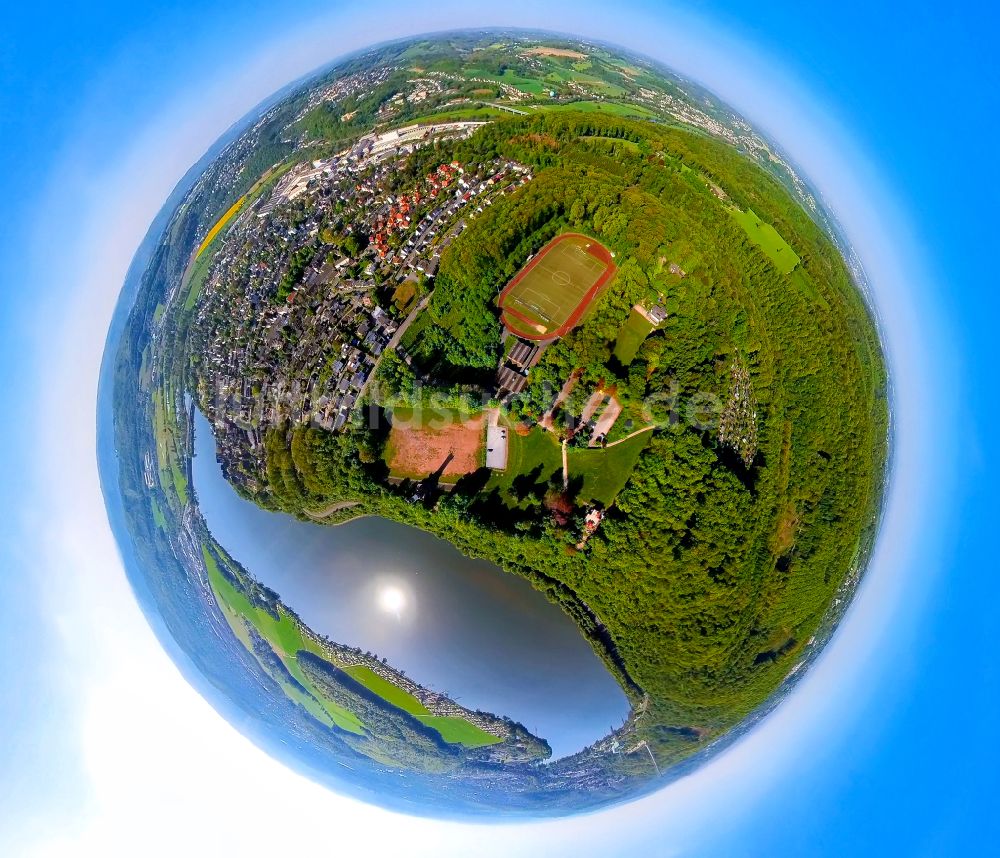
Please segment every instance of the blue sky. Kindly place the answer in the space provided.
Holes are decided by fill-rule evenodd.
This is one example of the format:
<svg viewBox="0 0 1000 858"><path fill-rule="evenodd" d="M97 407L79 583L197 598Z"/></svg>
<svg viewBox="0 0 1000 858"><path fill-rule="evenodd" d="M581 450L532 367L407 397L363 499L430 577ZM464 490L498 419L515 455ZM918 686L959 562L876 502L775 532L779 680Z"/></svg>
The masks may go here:
<svg viewBox="0 0 1000 858"><path fill-rule="evenodd" d="M367 4L362 8L301 2L283 12L266 3L93 3L85 11L25 6L6 11L0 30L0 256L0 317L7 418L1 425L5 480L0 485L0 664L7 690L0 717L0 854L120 854L141 843L157 854L240 841L237 812L270 820L243 845L248 854L288 840L281 822L295 823L305 807L338 822L337 844L361 843L364 826L379 826L378 855L404 842L418 854L569 854L599 845L609 854L642 848L652 855L959 855L996 850L990 816L1000 782L994 725L1000 722L997 652L996 468L991 461L996 411L994 333L998 307L994 261L997 113L996 12L970 3L960 13L925 3L897 9L871 4L578 4L564 28L644 50L703 80L773 135L803 166L843 221L869 270L885 325L897 387L898 468L882 541L870 576L835 642L795 695L749 739L703 771L648 801L567 824L485 830L396 817L333 797L264 757L195 695L155 644L126 587L101 510L93 454L93 394L107 320L128 259L170 187L230 121L289 79L350 48L390 36L466 23L556 24L560 10L540 11L537 4ZM305 849L317 841L308 830L292 838ZM152 847L143 831L165 831ZM234 815L206 814L210 802Z"/></svg>

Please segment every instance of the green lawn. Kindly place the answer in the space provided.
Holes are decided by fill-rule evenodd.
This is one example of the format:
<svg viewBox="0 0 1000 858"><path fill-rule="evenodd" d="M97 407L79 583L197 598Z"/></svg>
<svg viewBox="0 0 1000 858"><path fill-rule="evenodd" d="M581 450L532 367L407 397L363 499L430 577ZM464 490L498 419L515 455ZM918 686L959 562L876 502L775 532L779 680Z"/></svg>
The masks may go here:
<svg viewBox="0 0 1000 858"><path fill-rule="evenodd" d="M561 451L555 436L535 426L526 437L519 434L511 428L508 432L508 461L506 471L493 471L485 488L487 492L497 489L511 508L518 505L516 498L513 494L513 482L519 476L532 473L539 468L539 480L547 480L554 474L561 473Z"/></svg>
<svg viewBox="0 0 1000 858"><path fill-rule="evenodd" d="M470 69L464 73L467 78L474 78L502 83L516 87L527 94L537 96L546 93L550 88L537 79L520 77L508 69L501 76L482 69Z"/></svg>
<svg viewBox="0 0 1000 858"><path fill-rule="evenodd" d="M622 138L599 135L582 135L579 139L582 141L594 141L608 144L609 146L613 145L624 149L633 154L638 154L640 151L640 147L636 142Z"/></svg>
<svg viewBox="0 0 1000 858"><path fill-rule="evenodd" d="M810 300L821 306L824 312L830 312L830 305L815 287L810 278L800 266L790 273L789 278Z"/></svg>
<svg viewBox="0 0 1000 858"><path fill-rule="evenodd" d="M166 531L168 526L166 518L156 498L151 496L150 499L152 512L155 524L160 529Z"/></svg>
<svg viewBox="0 0 1000 858"><path fill-rule="evenodd" d="M734 209L729 209L730 213L743 228L752 242L756 244L783 274L790 274L799 263L800 259L791 247L773 226L763 221L750 209L744 212Z"/></svg>
<svg viewBox="0 0 1000 858"><path fill-rule="evenodd" d="M578 497L581 502L596 501L606 506L610 504L625 484L641 452L649 442L652 433L645 433L609 448L568 448L569 477L583 476L583 484ZM538 469L538 481L547 480L555 474L561 476L562 462L560 445L555 435L536 426L525 437L512 430L508 432L509 443L508 466L505 472L494 472L484 490L497 489L511 508L519 503L513 492L513 483L518 476L533 473Z"/></svg>
<svg viewBox="0 0 1000 858"><path fill-rule="evenodd" d="M411 279L407 280L395 287L392 298L392 302L401 313L406 314L415 302L417 297L417 285L415 281Z"/></svg>
<svg viewBox="0 0 1000 858"><path fill-rule="evenodd" d="M646 338L653 329L653 325L642 315L633 308L630 313L629 318L619 331L615 342L614 355L623 366L628 366L634 358L637 352Z"/></svg>
<svg viewBox="0 0 1000 858"><path fill-rule="evenodd" d="M188 480L181 468L176 454L170 456L170 469L173 487L182 507L187 506L189 500L188 485Z"/></svg>
<svg viewBox="0 0 1000 858"><path fill-rule="evenodd" d="M418 409L410 406L394 405L391 409L391 416L394 421L403 424L413 424L423 426L433 424L446 426L461 423L477 417L481 414L481 409L474 412L468 411L463 411L457 408L441 407L434 408L428 407Z"/></svg>
<svg viewBox="0 0 1000 858"><path fill-rule="evenodd" d="M168 411L168 403L172 401L169 396L169 391L161 388L153 391L153 430L156 443L157 462L160 486L164 493L169 504L173 507L176 502L180 511L189 501L188 480L180 464L175 444L173 414Z"/></svg>
<svg viewBox="0 0 1000 858"><path fill-rule="evenodd" d="M344 671L361 684L378 696L400 709L414 716L430 716L430 712L417 698L380 676L367 666L361 665L344 667Z"/></svg>
<svg viewBox="0 0 1000 858"><path fill-rule="evenodd" d="M359 665L345 668L345 672L378 696L400 709L415 717L423 723L437 731L445 741L454 744L459 743L471 748L481 747L501 742L501 739L481 729L463 718L451 716L435 716L414 696L388 681L366 666Z"/></svg>
<svg viewBox="0 0 1000 858"><path fill-rule="evenodd" d="M572 81L591 88L606 96L613 98L618 98L626 94L625 87L606 81L587 72L574 69L559 67L548 74L547 79L560 83Z"/></svg>
<svg viewBox="0 0 1000 858"><path fill-rule="evenodd" d="M500 743L502 739L487 732L462 718L447 716L429 716L418 716L418 720L437 731L445 741L454 744L461 744L470 748L478 748Z"/></svg>
<svg viewBox="0 0 1000 858"><path fill-rule="evenodd" d="M583 476L584 481L579 498L595 501L605 506L610 505L627 481L642 451L648 444L653 433L649 431L606 449L594 448L570 449L568 459L570 480L575 476Z"/></svg>
<svg viewBox="0 0 1000 858"><path fill-rule="evenodd" d="M189 312L195 307L202 288L210 270L213 253L203 253L194 263L191 270L191 275L187 285L187 292L183 307L185 312Z"/></svg>

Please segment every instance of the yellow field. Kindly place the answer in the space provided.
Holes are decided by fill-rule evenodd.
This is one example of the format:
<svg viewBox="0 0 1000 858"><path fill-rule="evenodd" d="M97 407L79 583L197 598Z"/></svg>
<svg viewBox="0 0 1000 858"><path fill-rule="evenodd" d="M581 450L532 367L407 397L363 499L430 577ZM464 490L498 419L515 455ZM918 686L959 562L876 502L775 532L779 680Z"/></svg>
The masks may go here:
<svg viewBox="0 0 1000 858"><path fill-rule="evenodd" d="M242 207L248 198L249 194L239 198L222 216L209 231L199 246L197 250L195 258L198 258L220 232Z"/></svg>

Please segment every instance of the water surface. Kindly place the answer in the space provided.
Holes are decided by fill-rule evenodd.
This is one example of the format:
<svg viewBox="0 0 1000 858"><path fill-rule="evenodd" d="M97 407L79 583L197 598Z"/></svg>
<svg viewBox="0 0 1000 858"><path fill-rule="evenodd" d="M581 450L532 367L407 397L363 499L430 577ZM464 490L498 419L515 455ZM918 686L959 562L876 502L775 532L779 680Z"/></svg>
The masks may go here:
<svg viewBox="0 0 1000 858"><path fill-rule="evenodd" d="M568 616L522 578L506 573L490 562L467 558L445 541L423 531L379 517L366 517L335 527L300 522L288 516L263 510L240 497L221 475L209 422L196 412L193 478L203 516L216 539L260 581L273 589L313 629L337 642L373 652L423 685L447 694L465 706L508 716L549 741L557 758L584 748L621 724L629 711L625 695Z"/></svg>

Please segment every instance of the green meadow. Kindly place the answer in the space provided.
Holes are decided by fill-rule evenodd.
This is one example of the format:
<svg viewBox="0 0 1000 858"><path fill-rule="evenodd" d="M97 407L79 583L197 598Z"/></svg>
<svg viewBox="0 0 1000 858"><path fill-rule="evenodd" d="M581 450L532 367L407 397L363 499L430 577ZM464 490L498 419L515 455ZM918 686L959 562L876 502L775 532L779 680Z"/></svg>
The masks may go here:
<svg viewBox="0 0 1000 858"><path fill-rule="evenodd" d="M790 274L801 261L794 251L777 230L771 225L763 221L750 209L743 211L736 209L730 209L730 213L745 231L753 243L757 245L774 264L779 271L784 274Z"/></svg>
<svg viewBox="0 0 1000 858"><path fill-rule="evenodd" d="M641 314L633 308L626 322L620 330L615 341L614 355L623 366L628 366L633 360L642 344L653 329L653 325Z"/></svg>

